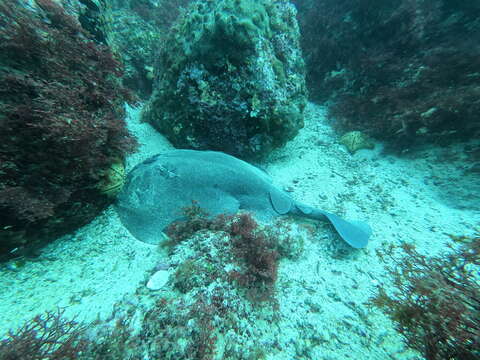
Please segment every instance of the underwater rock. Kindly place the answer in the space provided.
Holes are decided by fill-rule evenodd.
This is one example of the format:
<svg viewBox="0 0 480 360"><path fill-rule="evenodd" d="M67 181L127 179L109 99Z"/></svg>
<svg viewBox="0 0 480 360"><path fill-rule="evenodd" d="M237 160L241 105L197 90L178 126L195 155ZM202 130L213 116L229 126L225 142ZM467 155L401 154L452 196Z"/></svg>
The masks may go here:
<svg viewBox="0 0 480 360"><path fill-rule="evenodd" d="M137 95L146 100L151 96L154 76L154 64L158 55L158 49L164 41L172 25L178 16L182 8L188 5L192 0L100 0L105 2L107 9L104 13L104 27L107 34L108 43L121 59L125 69L122 79L124 85L135 91Z"/></svg>
<svg viewBox="0 0 480 360"><path fill-rule="evenodd" d="M306 102L305 70L299 43L299 34L295 8L287 2L243 0L223 0L212 2L193 2L173 27L162 49L156 65L156 77L153 96L143 112L143 120L149 122L169 139L175 147L219 150L243 158L263 155L294 137L303 125L303 112Z"/></svg>
<svg viewBox="0 0 480 360"><path fill-rule="evenodd" d="M281 329L277 326L279 317L275 317L277 300L276 285L278 262L275 249L277 232L296 237L305 233L292 234L284 227L265 227L250 222L251 218L244 213L229 220L220 217L214 222L181 239L177 244L169 243L169 260L179 265L171 276L171 281L164 285L161 297L154 307L143 316L141 332L148 335L143 338L144 344L152 344L145 353L148 358L168 360L189 359L205 359L207 353L211 359L264 359L266 353L273 353L273 343L266 340L272 335L272 329ZM237 228L234 224L240 221L242 226ZM245 334L252 334L247 340ZM241 220L248 219L246 223Z"/></svg>
<svg viewBox="0 0 480 360"><path fill-rule="evenodd" d="M151 94L153 81L151 68L154 62L156 46L160 41L161 31L154 26L141 18L129 9L116 9L112 11L112 20L110 23L108 35L109 41L117 51L122 60L125 65L125 70L123 76L123 84L133 90L143 99L147 99Z"/></svg>
<svg viewBox="0 0 480 360"><path fill-rule="evenodd" d="M374 149L374 144L368 136L359 131L353 131L345 133L340 139L339 142L345 146L352 155L358 150L363 149Z"/></svg>

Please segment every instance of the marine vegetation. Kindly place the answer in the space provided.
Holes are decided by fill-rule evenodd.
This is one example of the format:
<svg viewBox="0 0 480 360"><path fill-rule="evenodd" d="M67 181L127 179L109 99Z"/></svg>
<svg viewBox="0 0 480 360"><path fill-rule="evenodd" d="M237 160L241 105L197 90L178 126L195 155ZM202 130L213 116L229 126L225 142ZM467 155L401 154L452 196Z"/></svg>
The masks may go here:
<svg viewBox="0 0 480 360"><path fill-rule="evenodd" d="M276 227L262 226L255 221L249 213L240 213L233 215L222 214L216 217L210 217L195 203L184 209L185 219L172 224L167 231L170 240L161 245L168 247L170 261L175 264L176 271L171 275L170 287L173 286L174 293L164 293L153 308L146 313L141 333L149 344L149 354L152 358L173 359L259 359L263 357L259 339L263 330L256 329L258 336L243 342L246 329L256 328L255 323L265 321L274 322L278 304L275 298L275 288L280 257L279 242L295 243L303 247L303 242L283 238L277 235L289 233L288 224L282 223Z"/></svg>
<svg viewBox="0 0 480 360"><path fill-rule="evenodd" d="M480 88L478 84L480 73L480 49L477 42L480 25L480 3L473 1L453 1L390 0L375 2L367 0L294 0L299 12L299 22L302 34L301 40L307 66L307 83L312 98L317 101L329 100L329 110L335 124L342 132L356 130L386 141L390 148L401 151L426 143L444 143L472 138L479 135Z"/></svg>
<svg viewBox="0 0 480 360"><path fill-rule="evenodd" d="M45 359L49 360L60 359L78 359L80 354L85 351L90 343L85 336L86 327L74 321L66 320L63 315L65 310L58 310L54 312L48 312L43 315L39 315L28 321L16 332L10 332L6 339L0 341L0 360L41 360Z"/></svg>
<svg viewBox="0 0 480 360"><path fill-rule="evenodd" d="M394 289L390 292L381 288L378 293L372 300L372 304L386 313L394 321L397 331L402 335L406 345L418 351L428 360L474 360L480 358L480 289L479 285L480 253L480 237L474 236L460 246L452 247L451 252L443 256L428 257L419 253L413 245L405 243L399 248L392 246L387 250L379 253L382 259L394 262L387 269L393 279Z"/></svg>
<svg viewBox="0 0 480 360"><path fill-rule="evenodd" d="M105 46L96 43L74 18L67 14L63 8L52 0L35 0L36 7L27 7L19 0L5 0L0 3L0 128L0 214L0 254L64 234L90 221L110 200L111 191L121 181L111 172L122 168L121 162L125 154L134 148L135 143L125 128L123 101L135 102L133 98L116 80L122 75L122 66ZM109 177L118 183L109 185Z"/></svg>
<svg viewBox="0 0 480 360"><path fill-rule="evenodd" d="M68 319L65 315L65 309L58 309L54 311L48 311L27 321L17 331L11 331L0 343L0 360L117 360L122 359L139 360L143 359L142 354L143 349L139 345L139 338L133 335L129 320L124 317L120 317L110 326L103 327L104 323L87 324ZM115 310L111 316L118 316ZM92 330L95 336L90 335Z"/></svg>
<svg viewBox="0 0 480 360"><path fill-rule="evenodd" d="M166 233L169 237L171 244L178 243L190 237L197 232L203 230L222 231L228 234L236 261L240 266L228 273L229 280L234 281L246 290L250 299L260 302L271 299L274 289L274 284L277 278L278 262L280 258L278 248L280 243L276 241L276 233L269 229L260 227L250 213L243 213L232 215L220 215L211 219L195 202L191 207L187 207L183 210L186 216L185 221L174 222L168 227ZM184 270L184 266L180 269Z"/></svg>

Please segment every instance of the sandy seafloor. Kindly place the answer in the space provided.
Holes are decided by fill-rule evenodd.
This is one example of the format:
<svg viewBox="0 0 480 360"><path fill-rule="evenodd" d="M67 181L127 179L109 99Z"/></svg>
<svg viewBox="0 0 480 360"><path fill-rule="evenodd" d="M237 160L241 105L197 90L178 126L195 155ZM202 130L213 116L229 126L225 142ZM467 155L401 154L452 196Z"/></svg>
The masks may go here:
<svg viewBox="0 0 480 360"><path fill-rule="evenodd" d="M480 222L478 180L463 174L465 165L462 161L462 146L426 149L399 157L382 153L382 144L376 144L375 150L360 150L352 156L338 141L338 137L327 122L324 107L310 103L306 110L305 128L283 148L275 151L266 162L258 164L265 168L279 186L289 189L294 198L325 210L337 213L349 219L359 219L369 222L374 232L367 249L350 251L337 243L342 241L325 225L307 240L304 254L297 260L281 260L276 295L279 305L279 318L276 324L260 323L275 341L276 350L268 359L312 359L325 360L348 359L422 359L419 355L405 347L388 318L378 311L365 305L378 286L390 286L383 266L374 251L404 240L415 243L421 252L433 255L441 253L450 240L448 234L469 235ZM116 302L136 303L136 293L145 293L145 285L156 264L168 261L157 247L135 240L121 224L114 210L111 206L91 223L72 234L59 239L44 249L40 257L17 269L11 264L2 264L0 271L0 334L5 335L9 328L14 329L37 314L65 306L67 317L75 316L82 321L108 318ZM139 151L127 160L127 170L152 155L173 147L147 124L139 123L139 109L129 109L129 126L141 144ZM163 290L148 294L153 301Z"/></svg>

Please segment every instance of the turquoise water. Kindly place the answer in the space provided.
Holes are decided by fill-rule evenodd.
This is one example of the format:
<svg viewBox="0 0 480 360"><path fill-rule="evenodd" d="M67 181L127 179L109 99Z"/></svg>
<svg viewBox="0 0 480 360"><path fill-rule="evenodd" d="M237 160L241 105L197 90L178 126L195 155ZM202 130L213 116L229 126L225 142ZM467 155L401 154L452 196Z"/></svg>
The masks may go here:
<svg viewBox="0 0 480 360"><path fill-rule="evenodd" d="M444 353L458 360L480 359L479 286L480 192L477 123L472 119L471 136L447 137L448 129L434 130L430 117L444 114L442 98L421 113L422 127L409 120L395 108L380 124L376 114L349 117L351 129L338 128L348 109L332 115L333 99L342 92L353 92L358 83L335 83L350 73L335 66L325 78L323 92L338 85L328 102L312 82L312 64L320 66L319 53L303 46L308 74L305 82L299 44L313 34L313 2L296 2L298 14L285 2L255 2L242 0L238 14L242 25L232 33L226 24L226 39L220 47L196 46L211 39L195 33L171 36L171 44L190 39L195 61L178 60L185 67L174 87L165 91L170 55L156 60L152 44L166 40L158 29L168 30L184 2L131 1L129 8L121 2L60 2L71 15L83 14L81 25L93 31L85 18L98 20L103 30L95 38L96 44L111 41L125 63L124 82L137 97L137 106L115 99L111 82L92 83L85 67L83 95L64 86L68 71L55 84L62 87L63 95L53 96L40 74L56 77L65 64L45 61L18 60L11 47L0 47L0 76L8 86L0 86L0 124L8 135L0 138L6 145L0 149L0 201L1 219L0 256L0 360L15 359L299 359L328 360L347 359L446 360ZM146 218L166 217L161 197L145 197L146 191L154 191L148 179L127 177L131 170L151 157L174 149L210 144L212 150L224 150L237 155L256 155L248 161L258 168L253 172L294 200L350 220L355 218L371 228L368 245L352 248L327 221L289 215L270 193L260 205L257 193L248 201L250 213L241 207L234 217L204 217L195 203L184 213L187 220L163 232L148 228L148 242L137 227L145 227ZM92 177L100 183L78 185L75 191L93 190L109 199L103 208L81 198L67 211L38 206L42 192L31 193L65 171L62 163L41 167L50 157L80 164L97 164L88 156L113 159L112 149L123 149L118 181L111 185L104 171ZM123 208L109 190L126 181L142 183L128 205L151 209L141 220L131 208ZM58 237L45 240L43 231L54 227L47 216L68 224L69 216L82 216L82 209L96 215ZM41 20L45 27L76 38L78 29L50 16ZM231 216L238 204L212 190L210 201ZM40 122L53 116L41 141L29 121L18 128L9 126L21 119ZM458 87L457 97L467 102L471 84L453 76L448 89ZM0 40L8 41L8 8L0 6ZM211 21L206 4L183 30ZM170 208L192 191L173 182ZM393 109L401 100L387 97L385 88L366 106L388 103ZM239 199L251 189L238 189L241 176L225 174ZM32 209L40 209L46 217L34 220L35 231L25 222ZM13 85L30 78L38 82L21 95ZM127 129L139 142L134 151L126 152ZM64 195L62 182L48 198L52 203ZM160 167L152 176L176 176L172 169ZM234 76L258 69L248 83ZM88 102L59 104L72 94ZM238 50L248 48L248 60L242 68ZM217 131L221 111L232 121ZM284 20L265 20L275 8ZM339 29L353 21L355 13L345 17ZM257 130L246 142L238 146L234 142ZM299 18L300 33L296 21L285 28L288 17ZM354 95L359 99L369 91L366 85ZM154 18L153 9L173 17ZM21 182L37 166L43 170ZM68 169L69 173L85 171L81 165ZM418 143L403 142L408 132ZM28 192L8 192L22 185ZM73 151L84 144L91 152ZM268 130L283 140L276 144ZM11 105L26 102L29 110ZM411 112L420 111L410 98ZM253 56L249 41L257 43ZM205 169L193 169L192 178ZM467 116L457 101L458 113ZM466 131L457 120L458 132ZM418 320L417 329L408 319ZM69 69L73 77L77 64ZM241 122L258 124L251 128ZM399 88L412 86L404 81ZM56 143L47 134L55 134Z"/></svg>

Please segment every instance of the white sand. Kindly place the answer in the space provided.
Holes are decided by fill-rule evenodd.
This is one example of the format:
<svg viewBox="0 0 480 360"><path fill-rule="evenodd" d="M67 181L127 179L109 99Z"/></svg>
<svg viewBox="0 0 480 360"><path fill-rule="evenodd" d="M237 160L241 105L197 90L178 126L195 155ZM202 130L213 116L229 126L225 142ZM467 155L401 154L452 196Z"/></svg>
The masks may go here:
<svg viewBox="0 0 480 360"><path fill-rule="evenodd" d="M377 310L365 307L365 303L378 286L389 286L382 264L375 254L375 249L403 241L415 242L420 252L438 255L449 241L448 234L469 235L480 222L479 210L456 209L446 204L443 190L455 180L463 193L455 194L455 187L448 187L448 201L451 206L458 194L460 206L465 206L476 194L468 192L474 185L458 178L460 164L436 161L448 150L432 149L411 155L412 159L382 155L379 144L375 150L361 150L352 156L337 142L338 138L326 122L324 108L310 104L306 112L306 126L294 140L272 154L267 162L259 165L267 169L279 186L289 187L294 198L350 219L361 219L370 223L375 232L367 249L353 252L341 244L328 227L318 224L301 259L295 261L285 260L281 261L277 292L280 308L276 346L279 350L271 359L320 359L325 360L348 359L421 359L414 352L406 350L389 320ZM137 288L143 288L154 266L163 256L156 247L136 241L121 224L114 210L110 207L90 224L48 246L37 261L28 263L17 271L10 270L7 263L0 271L0 336L34 315L65 306L67 316L77 315L79 320L91 321L98 317L105 319L110 315L114 304L125 298L134 299ZM148 157L172 146L148 125L139 123L138 117L139 109L129 109L129 128L139 139L141 146L138 153L127 159L127 170Z"/></svg>

